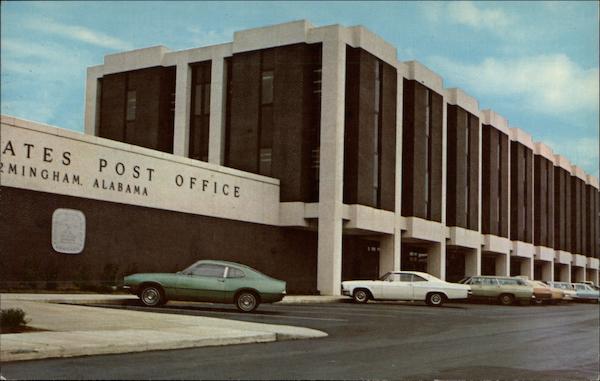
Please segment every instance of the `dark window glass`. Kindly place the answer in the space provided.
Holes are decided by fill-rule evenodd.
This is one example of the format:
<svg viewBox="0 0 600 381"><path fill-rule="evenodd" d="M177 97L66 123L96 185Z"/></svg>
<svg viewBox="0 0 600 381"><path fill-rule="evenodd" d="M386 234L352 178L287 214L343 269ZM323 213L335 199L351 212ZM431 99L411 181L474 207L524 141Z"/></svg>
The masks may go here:
<svg viewBox="0 0 600 381"><path fill-rule="evenodd" d="M211 70L211 61L204 62L192 65L192 86L191 103L190 142L189 157L197 160L208 161L209 130L210 116L210 98Z"/></svg>
<svg viewBox="0 0 600 381"><path fill-rule="evenodd" d="M194 92L195 96L194 103L194 116L198 116L202 115L202 103L203 105L202 98L203 100L202 93L202 84L196 84L194 87Z"/></svg>
<svg viewBox="0 0 600 381"><path fill-rule="evenodd" d="M411 274L405 274L403 273L398 275L400 275L400 277L399 281L402 282L411 282L412 280L413 275Z"/></svg>
<svg viewBox="0 0 600 381"><path fill-rule="evenodd" d="M245 277L245 276L244 272L236 268L229 267L227 277L230 278L241 278Z"/></svg>
<svg viewBox="0 0 600 381"><path fill-rule="evenodd" d="M195 276L211 277L216 278L223 278L224 274L225 267L220 265L208 264L201 264L191 269L191 274Z"/></svg>
<svg viewBox="0 0 600 381"><path fill-rule="evenodd" d="M127 99L126 116L126 120L129 121L134 121L136 118L136 91L134 90L131 90L127 91Z"/></svg>
<svg viewBox="0 0 600 381"><path fill-rule="evenodd" d="M415 282L427 282L427 279L424 278L418 275L413 274L413 278L412 281Z"/></svg>
<svg viewBox="0 0 600 381"><path fill-rule="evenodd" d="M262 74L261 102L264 105L273 103L273 87L274 75L272 70L267 71L263 71Z"/></svg>

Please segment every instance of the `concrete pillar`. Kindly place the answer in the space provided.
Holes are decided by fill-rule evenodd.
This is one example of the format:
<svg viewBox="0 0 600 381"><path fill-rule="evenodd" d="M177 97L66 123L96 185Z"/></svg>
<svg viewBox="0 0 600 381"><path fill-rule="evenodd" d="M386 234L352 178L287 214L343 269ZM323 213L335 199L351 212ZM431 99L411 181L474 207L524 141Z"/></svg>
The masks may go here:
<svg viewBox="0 0 600 381"><path fill-rule="evenodd" d="M571 265L569 264L560 264L560 281L563 282L571 282Z"/></svg>
<svg viewBox="0 0 600 381"><path fill-rule="evenodd" d="M506 254L502 254L497 256L496 255L495 266L496 274L494 275L501 276L510 276L510 255Z"/></svg>
<svg viewBox="0 0 600 381"><path fill-rule="evenodd" d="M540 280L546 281L550 281L550 282L554 281L554 262L552 261L546 261L542 262L542 275L541 273L542 279Z"/></svg>
<svg viewBox="0 0 600 381"><path fill-rule="evenodd" d="M208 161L221 166L224 162L225 128L225 113L226 85L227 81L226 74L224 67L224 58L213 58L211 65L211 85L210 90L211 94L210 101L209 144Z"/></svg>
<svg viewBox="0 0 600 381"><path fill-rule="evenodd" d="M96 124L97 116L100 111L98 107L99 96L98 79L102 77L102 67L89 67L87 70L85 99L84 122L84 133L90 135L97 136L98 131L97 130L98 126Z"/></svg>
<svg viewBox="0 0 600 381"><path fill-rule="evenodd" d="M443 242L431 244L428 249L427 254L428 254L427 263L427 272L432 275L437 277L445 281L446 269L446 244L444 240Z"/></svg>
<svg viewBox="0 0 600 381"><path fill-rule="evenodd" d="M342 261L342 228L343 188L343 168L345 85L346 45L341 39L339 28L323 42L322 53L322 98L320 160L318 240L317 287L321 295L340 295Z"/></svg>
<svg viewBox="0 0 600 381"><path fill-rule="evenodd" d="M585 268L583 267L575 267L575 279L572 280L572 282L584 282L586 279Z"/></svg>
<svg viewBox="0 0 600 381"><path fill-rule="evenodd" d="M477 249L472 249L465 253L465 276L472 276L481 275L481 249L479 248Z"/></svg>
<svg viewBox="0 0 600 381"><path fill-rule="evenodd" d="M175 104L174 127L174 135L173 150L174 154L185 157L189 156L190 107L191 91L191 69L187 62L181 62L176 65L176 87Z"/></svg>
<svg viewBox="0 0 600 381"><path fill-rule="evenodd" d="M396 271L400 271L400 257L401 253L400 246L400 230L396 234L390 235L383 235L380 241L379 271L380 276L388 272Z"/></svg>
<svg viewBox="0 0 600 381"><path fill-rule="evenodd" d="M534 260L531 258L526 258L521 261L520 268L520 275L523 275L528 277L528 279L533 280L534 278Z"/></svg>

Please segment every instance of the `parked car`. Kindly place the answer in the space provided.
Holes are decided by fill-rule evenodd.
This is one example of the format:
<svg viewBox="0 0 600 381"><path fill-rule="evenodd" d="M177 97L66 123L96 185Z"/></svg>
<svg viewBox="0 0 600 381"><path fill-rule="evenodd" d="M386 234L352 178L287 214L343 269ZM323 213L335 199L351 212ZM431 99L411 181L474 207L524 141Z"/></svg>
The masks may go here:
<svg viewBox="0 0 600 381"><path fill-rule="evenodd" d="M533 287L527 284L524 279L513 277L491 276L471 276L460 281L460 283L471 286L471 299L494 300L503 305L511 305L516 302L523 303L529 303L535 299Z"/></svg>
<svg viewBox="0 0 600 381"><path fill-rule="evenodd" d="M564 293L559 289L553 288L546 284L540 281L532 280L527 280L526 282L533 287L533 292L535 297L535 301L539 303L546 303L555 304L559 302L563 299Z"/></svg>
<svg viewBox="0 0 600 381"><path fill-rule="evenodd" d="M124 287L139 297L142 303L147 306L159 306L170 300L184 300L223 303L234 303L241 312L250 312L257 308L260 303L272 303L282 300L286 292L286 282L272 278L244 265L231 262L211 260L202 260L175 274L169 273L146 273L129 275L124 278Z"/></svg>
<svg viewBox="0 0 600 381"><path fill-rule="evenodd" d="M553 287L559 289L563 292L563 300L566 301L573 301L576 297L576 292L572 284L567 282L547 282L547 284L551 287Z"/></svg>
<svg viewBox="0 0 600 381"><path fill-rule="evenodd" d="M589 301L596 302L600 301L600 294L598 290L596 290L589 285L584 283L573 283L576 292L575 299L581 301Z"/></svg>
<svg viewBox="0 0 600 381"><path fill-rule="evenodd" d="M424 301L431 306L441 306L446 300L467 299L470 288L469 286L446 282L427 273L412 271L402 271L400 272L390 272L381 277L379 280L364 280L346 281L342 282L342 294L352 296L354 301L358 303L365 303L371 300L393 300Z"/></svg>
<svg viewBox="0 0 600 381"><path fill-rule="evenodd" d="M596 290L600 290L600 286L599 288L598 286L593 283L595 282L589 281L583 281L585 282L580 282L586 284L592 287L592 288Z"/></svg>

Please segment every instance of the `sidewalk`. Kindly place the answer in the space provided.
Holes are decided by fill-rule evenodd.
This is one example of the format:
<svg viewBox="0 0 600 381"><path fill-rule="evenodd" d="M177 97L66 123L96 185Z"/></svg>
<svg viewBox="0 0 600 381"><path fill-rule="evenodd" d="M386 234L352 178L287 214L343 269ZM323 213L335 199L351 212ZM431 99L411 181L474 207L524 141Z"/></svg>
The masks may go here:
<svg viewBox="0 0 600 381"><path fill-rule="evenodd" d="M27 313L27 317L30 321L28 326L47 331L0 335L0 362L60 357L122 353L222 345L269 342L284 340L326 337L326 333L312 329L281 325L263 324L205 317L122 310L61 304L55 303L118 303L137 298L131 295L55 294L0 294L0 305L1 309L14 308L21 308ZM288 303L305 303L312 298L293 297L288 299Z"/></svg>

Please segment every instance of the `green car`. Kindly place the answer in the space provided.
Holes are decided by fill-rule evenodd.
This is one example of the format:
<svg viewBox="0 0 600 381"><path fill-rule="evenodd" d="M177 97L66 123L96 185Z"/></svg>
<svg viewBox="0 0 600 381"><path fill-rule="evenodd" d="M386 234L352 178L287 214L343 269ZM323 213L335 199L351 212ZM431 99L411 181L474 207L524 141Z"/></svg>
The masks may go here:
<svg viewBox="0 0 600 381"><path fill-rule="evenodd" d="M241 312L250 312L257 308L260 303L272 303L282 300L286 293L286 282L272 278L244 265L231 262L212 260L202 260L175 274L169 273L145 273L129 275L124 277L124 288L138 296L143 304L147 306L159 306L170 300L183 300L222 303L234 303Z"/></svg>
<svg viewBox="0 0 600 381"><path fill-rule="evenodd" d="M529 286L524 280L516 277L496 276L474 276L463 279L459 283L471 286L471 294L470 299L484 299L497 301L503 305L511 305L516 302L529 304L535 297L533 291L533 287Z"/></svg>

